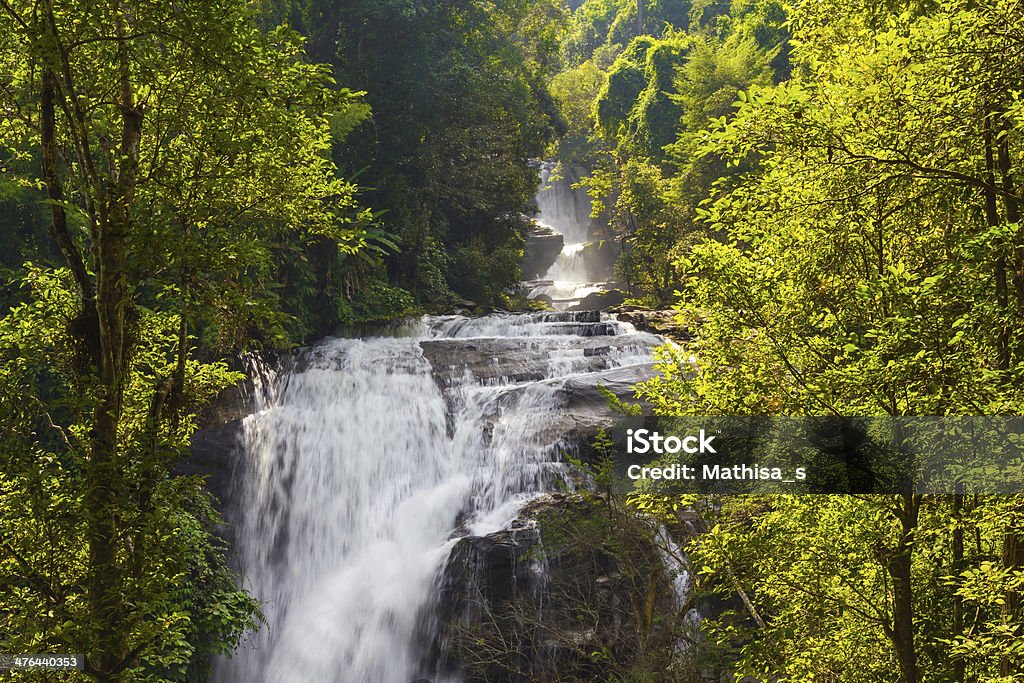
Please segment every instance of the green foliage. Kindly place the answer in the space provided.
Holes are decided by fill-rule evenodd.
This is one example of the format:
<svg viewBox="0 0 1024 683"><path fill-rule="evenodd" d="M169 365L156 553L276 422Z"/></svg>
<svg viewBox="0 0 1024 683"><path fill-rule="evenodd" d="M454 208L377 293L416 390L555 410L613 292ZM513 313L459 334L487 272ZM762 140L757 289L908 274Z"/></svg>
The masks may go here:
<svg viewBox="0 0 1024 683"><path fill-rule="evenodd" d="M764 172L716 198L701 215L713 231L727 233L725 240L706 240L679 263L689 277L685 306L714 311L703 333L696 354L715 369L713 378L699 373L691 391L730 411L744 412L737 398L776 412L834 411L846 414L920 414L1017 412L1016 366L999 368L1014 341L1000 336L1018 302L1000 299L990 274L999 270L1007 241L1015 238L1016 227L985 219L985 116L972 104L981 98L964 84L999 77L983 63L965 60L955 51L945 63L931 56L931 47L965 39L967 29L936 15L911 26L909 38L894 31L865 38L863 46L847 48L849 61L818 61L807 45L798 53L818 70L813 81L798 77L771 90L741 95L744 105L734 121L721 124L710 148L735 163L762 153ZM946 78L949 69L962 69L962 77ZM728 350L712 338L732 338ZM901 89L889 88L898 70ZM907 109L928 113L907 117Z"/></svg>
<svg viewBox="0 0 1024 683"><path fill-rule="evenodd" d="M330 61L339 80L365 90L374 118L334 148L334 158L347 169L360 172L366 203L387 211L379 219L400 249L381 258L381 269L367 278L384 279L411 292L421 303L449 305L456 294L489 304L518 281L518 273L506 263L510 250L517 249L537 184L536 172L526 161L539 156L561 123L557 107L542 84L556 66L558 45L566 18L561 4L550 0L511 0L497 3L331 2L272 3L278 12L310 37L309 49L316 58ZM484 288L478 276L466 280L468 263L493 257L483 268L492 279Z"/></svg>
<svg viewBox="0 0 1024 683"><path fill-rule="evenodd" d="M702 144L708 123L734 114L737 92L759 85L767 85L778 76L772 65L783 47L778 43L765 47L758 43L751 22L776 8L769 3L763 8L737 8L733 23L722 35L667 30L661 38L642 36L632 41L611 67L606 84L594 102L594 132L606 148L603 156L593 152L597 167L588 183L598 211L606 209L624 247L616 269L632 293L656 305L668 305L682 282L674 262L703 234L695 209L715 182L750 169L750 161L731 169ZM773 33L770 40L782 40Z"/></svg>
<svg viewBox="0 0 1024 683"><path fill-rule="evenodd" d="M334 251L350 255L365 246L369 213L356 204L354 185L337 177L328 153L335 132L353 127L366 117L366 108L350 90L329 88L334 83L323 67L302 62L303 42L294 32L276 28L268 37L266 47L250 46L248 58L256 63L234 75L229 89L209 78L204 83L210 92L188 92L189 109L178 108L179 119L168 121L166 133L158 129L152 133L172 136L162 163L140 195L140 200L155 205L139 248L138 278L160 271L181 273L176 278L188 289L192 310L217 312L201 321L210 340L222 347L240 346L262 319L269 319L264 333L270 344L278 346L288 343L285 323L265 301L270 282L286 279L278 265L282 253L289 253L286 262L295 263L321 239L334 246ZM207 181L200 169L221 168L215 183ZM191 136L180 135L182 120L193 125ZM273 140L294 140L288 148L266 143ZM258 107L247 98L251 92L262 92ZM173 203L163 203L175 191L181 194ZM203 277L190 277L188 270L202 270ZM268 68L276 77L269 80L263 70Z"/></svg>
<svg viewBox="0 0 1024 683"><path fill-rule="evenodd" d="M358 324L362 323L390 321L412 313L416 310L414 298L409 292L382 282L374 282L349 298L339 302L337 320L343 324Z"/></svg>
<svg viewBox="0 0 1024 683"><path fill-rule="evenodd" d="M6 652L82 652L100 623L91 612L83 588L89 560L83 495L88 485L85 441L88 437L89 411L94 384L81 374L78 343L68 326L80 309L68 271L43 269L27 265L27 302L13 308L0 322L0 355L4 360L0 381L0 411L4 426L0 443L0 523L5 535L0 551L0 577L9 589L0 601L0 649ZM131 382L125 393L126 408L121 437L125 456L121 464L119 506L122 524L131 541L122 548L119 590L135 608L124 624L138 650L122 681L203 681L209 656L232 651L244 631L254 627L260 616L258 602L236 588L220 542L210 532L219 519L199 477L169 477L179 453L188 443L196 413L210 397L241 379L222 363L187 362L185 379L188 399L177 422L154 423L152 387L174 370L178 320L173 316L146 310L138 321L139 346Z"/></svg>
<svg viewBox="0 0 1024 683"><path fill-rule="evenodd" d="M694 212L703 234L676 247L680 284L677 304L686 325L698 332L691 342L659 351L662 376L644 384L639 393L664 415L895 415L1020 414L1024 352L1019 333L1021 248L1019 167L1022 161L1020 101L1021 16L1012 3L948 3L931 8L858 6L827 2L798 6L790 17L793 77L772 87L763 68L731 104L725 96L738 79L728 78L720 97L713 96L718 69L692 57L676 85L714 110L709 131L681 137L670 152L683 172L694 159L718 158L724 166L704 186L710 196ZM900 681L1007 681L1020 679L1021 605L1020 498L906 495L719 498L698 506L712 530L688 548L705 588L740 597L743 606L712 622L710 634L735 649L737 675L762 680ZM732 54L739 72L773 55L748 35L734 39L748 57ZM679 175L669 196L684 197L690 176ZM638 503L664 512L670 502L640 497Z"/></svg>
<svg viewBox="0 0 1024 683"><path fill-rule="evenodd" d="M0 234L3 238L5 248L0 257L0 312L5 312L18 301L18 283L24 274L22 266L25 261L38 262L52 260L58 257L46 236L47 212L42 202L44 196L36 190L23 187L7 179L7 170L0 170Z"/></svg>
<svg viewBox="0 0 1024 683"><path fill-rule="evenodd" d="M634 0L586 0L574 11L569 30L562 44L563 57L568 65L573 66L597 57L602 50L610 49L614 53L619 51L640 35L660 36L667 28L687 30L690 22L690 0L647 0L643 2L643 26L638 25L638 3Z"/></svg>
<svg viewBox="0 0 1024 683"><path fill-rule="evenodd" d="M0 435L0 570L14 591L0 596L0 649L6 652L85 652L88 676L101 681L201 680L209 655L230 652L259 618L258 602L236 588L213 528L219 522L198 478L173 476L205 402L241 378L217 357L255 343L284 347L304 331L280 296L338 271L338 262L389 243L369 212L357 205L355 185L337 175L330 153L335 137L354 128L368 113L357 93L337 87L327 68L306 62L302 38L284 27L262 33L247 2L230 0L186 5L130 2L45 2L4 2L0 8L0 163L4 201L20 205L24 223L12 226L30 235L21 254L66 264L66 269L39 266L5 263L18 284L0 322ZM28 251L44 215L57 250ZM292 267L317 250L322 258L315 268Z"/></svg>
<svg viewBox="0 0 1024 683"><path fill-rule="evenodd" d="M606 85L599 94L594 106L598 130L606 137L614 137L625 124L648 82L648 76L645 72L645 67L647 52L658 42L654 39L644 36L631 43L628 49L619 56L609 71Z"/></svg>
<svg viewBox="0 0 1024 683"><path fill-rule="evenodd" d="M891 560L904 535L898 517L900 502L893 496L752 496L721 499L699 506L711 530L687 547L700 591L743 596L742 603L708 624L708 633L718 641L738 648L736 673L761 680L781 675L794 680L905 681L892 639L893 620ZM914 599L916 654L921 680L976 680L990 682L1016 680L999 674L1001 660L1017 661L1020 640L1014 634L1019 625L1005 619L1005 597L1019 591L1024 571L1004 567L1001 560L1006 533L1021 530L1020 499L953 500L949 497L924 500L916 530L910 576ZM964 544L962 557L951 556L956 543Z"/></svg>
<svg viewBox="0 0 1024 683"><path fill-rule="evenodd" d="M704 36L694 40L685 65L676 72L675 88L677 93L673 98L683 109L682 123L687 134L684 138L695 138L707 127L711 120L730 116L734 113L737 94L752 87L761 87L770 84L772 73L769 63L771 55L765 52L750 36L734 33L721 42Z"/></svg>
<svg viewBox="0 0 1024 683"><path fill-rule="evenodd" d="M588 60L578 66L563 71L554 76L548 86L552 96L558 107L560 115L567 125L567 132L558 139L554 156L564 163L571 165L586 164L599 148L592 139L595 122L593 103L607 83L608 75L592 60Z"/></svg>
<svg viewBox="0 0 1024 683"><path fill-rule="evenodd" d="M461 284L460 291L472 300L485 303L497 301L511 279L517 278L519 271L519 264L522 258L522 238L514 238L505 243L490 249L483 240L478 238L466 245L458 248L453 255L453 262L450 271Z"/></svg>
<svg viewBox="0 0 1024 683"><path fill-rule="evenodd" d="M1019 566L1006 566L1007 541L1024 534L1024 505L1019 497L994 499L961 522L968 534L978 528L991 551L967 565L960 573L942 578L947 590L953 590L968 612L976 611L975 626L965 633L955 635L944 644L951 645L952 656L972 663L976 669L987 673L979 680L996 681L1014 680L1014 677L996 677L991 674L1009 661L1016 663L1024 660L1024 641L1020 636L1020 623L1007 618L1007 601L1024 594L1024 573Z"/></svg>
<svg viewBox="0 0 1024 683"><path fill-rule="evenodd" d="M586 0L573 14L570 32L563 43L565 58L570 65L587 61L602 44L606 44L610 28L618 14L626 3L621 0Z"/></svg>

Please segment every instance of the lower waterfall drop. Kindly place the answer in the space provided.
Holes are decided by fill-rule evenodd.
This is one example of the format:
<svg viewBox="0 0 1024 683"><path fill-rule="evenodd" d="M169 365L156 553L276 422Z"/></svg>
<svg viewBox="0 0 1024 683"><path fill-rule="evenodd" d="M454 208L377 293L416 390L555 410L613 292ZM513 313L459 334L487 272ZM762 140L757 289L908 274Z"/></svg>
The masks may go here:
<svg viewBox="0 0 1024 683"><path fill-rule="evenodd" d="M259 394L265 401L244 422L244 447L232 516L242 585L263 602L268 624L232 658L219 661L214 679L220 683L348 683L352 681L407 683L432 673L423 670L432 587L458 537L491 533L508 524L524 503L539 494L572 483L561 454L573 446L565 439L569 385L640 381L651 376L650 351L661 339L595 314L536 314L425 318L409 336L329 340L301 352Z"/></svg>

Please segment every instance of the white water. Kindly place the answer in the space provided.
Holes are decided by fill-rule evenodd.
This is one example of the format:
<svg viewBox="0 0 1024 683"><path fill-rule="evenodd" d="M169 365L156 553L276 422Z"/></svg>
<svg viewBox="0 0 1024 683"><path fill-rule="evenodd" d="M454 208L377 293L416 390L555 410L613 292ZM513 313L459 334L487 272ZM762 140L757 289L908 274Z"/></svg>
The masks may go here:
<svg viewBox="0 0 1024 683"><path fill-rule="evenodd" d="M555 166L552 162L543 162L541 166L539 190L535 198L539 211L539 222L550 227L565 237L566 248L587 242L589 237L591 202L585 191L571 188L581 172L571 168L563 169L567 177L560 180L552 177Z"/></svg>
<svg viewBox="0 0 1024 683"><path fill-rule="evenodd" d="M259 410L244 421L246 455L238 473L243 483L238 504L236 545L243 585L264 601L268 625L233 659L219 663L216 680L222 683L406 683L430 673L420 657L433 584L458 535L490 533L508 524L526 500L569 480L560 456L567 446L552 435L566 399L561 389L566 379L598 368L645 364L657 339L617 322L566 323L551 315L426 318L411 337L330 340L301 353L290 373L260 373ZM418 344L422 340L457 340L511 336L545 353L542 381L479 383L468 370L433 369ZM579 333L591 326L630 337L599 359L583 354ZM450 372L439 384L431 372Z"/></svg>
<svg viewBox="0 0 1024 683"><path fill-rule="evenodd" d="M564 237L563 250L541 279L553 282L532 288L527 294L532 299L544 294L552 298L555 310L565 310L589 294L602 291L604 283L612 276L607 272L595 272L585 257L585 249L593 247L590 232L591 201L585 191L572 188L573 181L578 174L572 169L565 169L571 176L557 181L551 177L555 165L545 161L541 167L541 183L535 199L539 210L538 223L549 227Z"/></svg>

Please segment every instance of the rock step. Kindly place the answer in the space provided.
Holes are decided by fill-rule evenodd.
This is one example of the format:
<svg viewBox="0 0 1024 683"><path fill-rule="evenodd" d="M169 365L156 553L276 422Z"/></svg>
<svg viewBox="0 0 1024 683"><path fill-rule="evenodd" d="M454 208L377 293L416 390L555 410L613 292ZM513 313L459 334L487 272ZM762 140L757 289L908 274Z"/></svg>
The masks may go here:
<svg viewBox="0 0 1024 683"><path fill-rule="evenodd" d="M573 340L571 345L550 343L542 338L530 337L508 338L448 339L423 340L419 343L424 356L431 365L436 380L442 388L459 383L467 370L477 380L486 384L498 382L528 382L544 380L551 376L552 362L570 364L573 372L580 373L607 370L612 364L611 359L615 354L643 355L660 341L652 335L619 335L611 337L597 337Z"/></svg>
<svg viewBox="0 0 1024 683"><path fill-rule="evenodd" d="M613 336L623 331L624 326L614 319L604 320L599 311L581 311L572 313L560 312L539 312L515 316L493 315L480 318L471 318L456 316L432 319L429 324L433 332L432 337L437 338L541 337L561 335L582 337Z"/></svg>
<svg viewBox="0 0 1024 683"><path fill-rule="evenodd" d="M562 322L589 323L596 323L601 322L601 311L581 311L569 312L565 311L561 312L546 312L529 314L535 322L547 322L551 323Z"/></svg>

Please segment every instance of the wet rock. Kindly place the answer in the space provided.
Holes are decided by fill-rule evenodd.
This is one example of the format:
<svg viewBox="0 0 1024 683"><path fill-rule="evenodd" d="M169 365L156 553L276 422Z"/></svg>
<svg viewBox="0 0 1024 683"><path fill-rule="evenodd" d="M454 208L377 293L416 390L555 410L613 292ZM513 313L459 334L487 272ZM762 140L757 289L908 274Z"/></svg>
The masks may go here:
<svg viewBox="0 0 1024 683"><path fill-rule="evenodd" d="M549 227L534 223L525 236L524 255L522 265L523 279L533 279L541 277L548 270L558 257L564 246L564 237Z"/></svg>
<svg viewBox="0 0 1024 683"><path fill-rule="evenodd" d="M657 375L653 362L610 369L606 371L583 375L578 375L567 378L562 385L562 391L567 399L567 407L572 414L579 415L590 413L607 416L610 411L601 389L607 390L623 401L635 401L635 385Z"/></svg>
<svg viewBox="0 0 1024 683"><path fill-rule="evenodd" d="M536 575L540 567L531 567L527 557L536 549L541 538L535 524L525 516L521 516L506 529L484 536L468 536L459 540L449 557L448 565L451 569L452 586L460 586L442 606L453 615L473 610L472 600L484 597L490 601L502 601L514 598L518 591L531 588L531 584L544 580Z"/></svg>
<svg viewBox="0 0 1024 683"><path fill-rule="evenodd" d="M555 302L552 297L546 294L542 293L533 298L533 301L543 304L549 307Z"/></svg>
<svg viewBox="0 0 1024 683"><path fill-rule="evenodd" d="M626 295L619 290L615 289L605 291L595 292L587 295L576 305L568 309L570 311L603 311L617 306L621 306L625 301Z"/></svg>
<svg viewBox="0 0 1024 683"><path fill-rule="evenodd" d="M599 239L595 239L585 245L580 254L585 266L586 272L597 275L602 274L607 278L614 272L614 266L620 252L617 243L607 235L599 235Z"/></svg>
<svg viewBox="0 0 1024 683"><path fill-rule="evenodd" d="M545 494L528 503L508 529L484 536L462 538L451 553L440 584L438 612L441 637L436 648L438 672L460 672L467 681L605 680L610 673L609 660L627 664L640 655L642 647L656 641L670 648L672 634L663 621L660 632L637 605L648 605L651 613L672 614L675 597L669 576L663 569L651 530L634 518L609 519L605 502L596 495Z"/></svg>
<svg viewBox="0 0 1024 683"><path fill-rule="evenodd" d="M478 381L486 384L539 381L549 376L552 362L572 363L576 372L591 372L608 369L612 352L642 352L644 339L638 341L635 337L595 335L573 340L571 350L559 350L558 345L541 338L515 338L441 339L420 341L420 346L431 365L438 384L443 388L461 381L466 371ZM561 351L564 355L554 358Z"/></svg>
<svg viewBox="0 0 1024 683"><path fill-rule="evenodd" d="M432 317L428 323L436 336L446 338L463 338L524 337L528 336L543 337L570 335L586 337L598 335L614 335L620 332L620 325L610 320L604 320L598 311L565 312L547 311L513 314L501 313L485 316L469 316L453 315Z"/></svg>
<svg viewBox="0 0 1024 683"><path fill-rule="evenodd" d="M679 312L672 310L646 310L634 308L619 308L615 316L618 320L632 324L639 331L645 331L678 340L692 339L692 332L678 322Z"/></svg>
<svg viewBox="0 0 1024 683"><path fill-rule="evenodd" d="M557 451L568 453L584 462L593 462L598 455L594 450L593 443L601 430L611 430L621 416L612 410L602 390L606 390L624 403L638 404L643 412L648 413L651 406L635 398L635 384L657 375L652 362L578 374L564 379L546 380L542 383L558 390L562 400L562 407L556 412L548 415L536 424L536 442L557 445ZM531 385L519 385L509 388L501 403L510 404Z"/></svg>
<svg viewBox="0 0 1024 683"><path fill-rule="evenodd" d="M242 427L241 420L237 419L207 427L198 431L193 435L188 454L175 468L175 473L182 476L198 475L206 477L206 488L219 501L226 501L231 490L233 464L242 447L241 442Z"/></svg>
<svg viewBox="0 0 1024 683"><path fill-rule="evenodd" d="M252 383L247 379L224 390L208 404L203 409L199 414L198 422L200 429L217 426L240 419L252 412Z"/></svg>
<svg viewBox="0 0 1024 683"><path fill-rule="evenodd" d="M175 466L175 474L183 476L206 476L207 488L219 501L226 501L231 490L231 477L234 461L241 449L242 419L254 411L254 385L251 379L247 378L224 390L202 409L197 420L198 428L191 438L189 453ZM266 368L266 362L254 364L254 368Z"/></svg>

